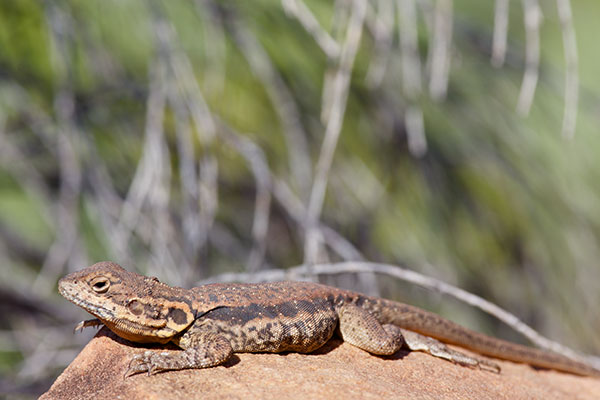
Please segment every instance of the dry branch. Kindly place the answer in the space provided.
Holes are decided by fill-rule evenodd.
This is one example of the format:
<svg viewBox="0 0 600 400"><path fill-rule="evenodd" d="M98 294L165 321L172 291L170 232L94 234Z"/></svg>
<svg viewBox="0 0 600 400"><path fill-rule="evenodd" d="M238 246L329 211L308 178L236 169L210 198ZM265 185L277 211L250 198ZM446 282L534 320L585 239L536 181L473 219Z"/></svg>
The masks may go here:
<svg viewBox="0 0 600 400"><path fill-rule="evenodd" d="M528 115L532 104L539 76L540 48L540 27L542 20L542 13L539 5L538 0L522 0L524 13L524 19L526 39L525 69L517 105L517 112L523 116Z"/></svg>
<svg viewBox="0 0 600 400"><path fill-rule="evenodd" d="M318 229L318 224L323 206L329 173L342 126L350 82L350 75L362 34L363 24L366 12L366 2L362 0L355 0L352 4L352 10L340 56L339 65L334 77L331 93L332 104L317 165L309 202L307 216L308 224L305 236L305 248L304 252L305 262L310 264L316 262L318 258L321 236Z"/></svg>
<svg viewBox="0 0 600 400"><path fill-rule="evenodd" d="M570 0L557 0L558 13L561 25L562 31L566 68L565 77L565 100L562 131L562 136L571 139L575 135L579 90L578 61L577 45L575 31L573 27L573 21Z"/></svg>

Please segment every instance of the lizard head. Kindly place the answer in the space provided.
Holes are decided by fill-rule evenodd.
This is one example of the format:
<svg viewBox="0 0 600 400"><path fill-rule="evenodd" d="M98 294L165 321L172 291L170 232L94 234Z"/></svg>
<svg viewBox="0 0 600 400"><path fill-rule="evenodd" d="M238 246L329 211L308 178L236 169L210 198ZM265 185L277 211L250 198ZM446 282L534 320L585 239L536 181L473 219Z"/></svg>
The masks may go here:
<svg viewBox="0 0 600 400"><path fill-rule="evenodd" d="M84 309L97 318L120 337L136 342L152 342L165 343L188 327L195 319L195 315L185 294L185 289L167 286L156 278L143 276L126 270L113 262L100 262L84 269L70 274L61 279L58 284L59 293L68 300Z"/></svg>

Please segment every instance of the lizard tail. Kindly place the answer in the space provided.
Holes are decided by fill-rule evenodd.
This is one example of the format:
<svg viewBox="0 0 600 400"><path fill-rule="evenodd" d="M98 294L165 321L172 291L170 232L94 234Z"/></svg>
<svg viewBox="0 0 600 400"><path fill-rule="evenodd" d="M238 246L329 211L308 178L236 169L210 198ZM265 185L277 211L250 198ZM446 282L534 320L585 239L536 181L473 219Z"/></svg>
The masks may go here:
<svg viewBox="0 0 600 400"><path fill-rule="evenodd" d="M398 326L439 340L446 343L457 345L476 352L480 354L510 361L525 363L539 367L558 370L586 376L600 376L600 371L583 362L577 361L563 355L546 350L537 349L495 338L473 331L438 315L412 306L383 299L372 299L373 303L366 301L373 307L372 311L379 316L382 323L390 323Z"/></svg>

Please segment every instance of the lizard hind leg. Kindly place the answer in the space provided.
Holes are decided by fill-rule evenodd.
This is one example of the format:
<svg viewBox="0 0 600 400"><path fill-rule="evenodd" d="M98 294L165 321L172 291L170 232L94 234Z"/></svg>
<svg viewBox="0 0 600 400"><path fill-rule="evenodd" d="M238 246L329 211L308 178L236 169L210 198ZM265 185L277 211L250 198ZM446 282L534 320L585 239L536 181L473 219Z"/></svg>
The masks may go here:
<svg viewBox="0 0 600 400"><path fill-rule="evenodd" d="M410 350L417 351L422 351L439 358L445 359L461 365L499 373L501 368L496 364L486 360L470 356L452 349L447 346L443 343L435 339L407 330L401 329L402 335L407 346Z"/></svg>
<svg viewBox="0 0 600 400"><path fill-rule="evenodd" d="M338 312L339 316L339 330L344 341L370 353L378 355L390 355L395 353L402 347L403 341L402 335L399 328L394 325L383 325L371 314L368 311L353 304L346 304L341 306Z"/></svg>

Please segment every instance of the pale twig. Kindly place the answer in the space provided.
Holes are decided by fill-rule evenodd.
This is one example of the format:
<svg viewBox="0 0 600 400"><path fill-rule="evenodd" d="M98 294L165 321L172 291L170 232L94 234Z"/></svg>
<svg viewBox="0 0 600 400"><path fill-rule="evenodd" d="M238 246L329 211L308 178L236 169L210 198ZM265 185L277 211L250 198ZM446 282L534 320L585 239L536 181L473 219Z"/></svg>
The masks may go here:
<svg viewBox="0 0 600 400"><path fill-rule="evenodd" d="M200 159L200 180L198 185L200 210L200 219L199 250L204 247L208 238L218 207L218 190L217 186L218 172L218 162L212 151L216 133L215 122L201 92L190 61L186 54L176 45L175 38L176 33L172 25L165 21L157 10L157 17L161 22L157 37L168 57L170 66L175 76L175 81L195 124L197 136L202 146L202 153Z"/></svg>
<svg viewBox="0 0 600 400"><path fill-rule="evenodd" d="M336 78L339 65L340 54L335 58L329 59L327 66L324 72L321 100L320 120L325 125L330 118L330 114L333 106L335 90L332 89L336 84ZM343 43L346 40L344 36L345 32L344 27L347 29L350 11L349 2L346 0L335 0L333 6L333 11L331 19L331 26L330 30L332 35L337 42Z"/></svg>
<svg viewBox="0 0 600 400"><path fill-rule="evenodd" d="M310 10L302 0L282 0L282 6L287 15L296 18L304 28L313 38L322 51L326 54L328 58L334 59L337 58L340 52L340 46L322 27Z"/></svg>
<svg viewBox="0 0 600 400"><path fill-rule="evenodd" d="M172 25L166 21L162 21L161 28L157 33L162 46L163 46L174 74L176 78L176 82L197 127L198 137L201 143L209 146L215 138L216 132L216 128L210 111L200 89L196 78L194 74L194 70L189 59L179 46L176 46L176 32Z"/></svg>
<svg viewBox="0 0 600 400"><path fill-rule="evenodd" d="M51 226L54 222L54 210L52 206L51 195L51 191L43 177L31 163L27 162L28 158L26 154L15 144L11 140L11 134L4 131L4 117L0 129L0 162L5 171L8 171L19 184L29 198L40 199L40 206L39 210L45 224Z"/></svg>
<svg viewBox="0 0 600 400"><path fill-rule="evenodd" d="M565 78L565 102L563 118L562 133L563 137L570 139L574 137L576 128L576 120L577 116L579 83L578 70L578 58L576 36L573 26L573 21L570 0L557 0L557 6L562 32L566 67Z"/></svg>
<svg viewBox="0 0 600 400"><path fill-rule="evenodd" d="M283 126L283 132L287 147L287 152L291 173L300 193L307 193L310 187L312 172L311 162L307 140L307 135L301 123L299 110L292 94L279 73L273 65L270 58L255 36L245 25L240 17L231 18L231 30L234 38L256 76L260 79Z"/></svg>
<svg viewBox="0 0 600 400"><path fill-rule="evenodd" d="M250 272L254 272L258 270L263 262L266 249L266 241L270 214L271 198L271 175L266 158L261 148L245 136L236 133L221 122L221 136L228 143L247 161L254 176L256 184L256 192L254 216L252 230L253 246L246 263L246 270Z"/></svg>
<svg viewBox="0 0 600 400"><path fill-rule="evenodd" d="M123 246L120 239L122 232L119 231L124 227L119 227L119 223L126 200L121 198L114 186L107 167L97 151L98 147L93 135L80 135L80 152L87 165L84 178L93 192L86 200L94 205L89 208L89 212L96 215L104 232L104 236L107 241L107 249L111 259L117 259L124 264L128 264L132 261L130 255L130 246ZM152 216L146 213L139 212L133 228L145 242L149 242L148 233L154 231Z"/></svg>
<svg viewBox="0 0 600 400"><path fill-rule="evenodd" d="M71 339L65 334L63 328L55 328L39 330L31 327L23 327L17 330L22 334L15 334L16 341L20 345L22 353L29 354L21 365L17 376L21 378L38 379L46 374L48 368L55 363L55 359L61 347L65 346Z"/></svg>
<svg viewBox="0 0 600 400"><path fill-rule="evenodd" d="M119 217L123 204L123 200L118 194L109 175L108 170L106 165L97 152L98 147L92 135L82 135L81 142L85 148L86 160L87 165L85 178L88 182L93 192L88 201L95 205L89 208L94 211L97 215L100 225L104 231L107 242L107 249L112 259L117 259L126 264L128 260L127 249L122 247L117 241L116 233Z"/></svg>
<svg viewBox="0 0 600 400"><path fill-rule="evenodd" d="M318 224L323 206L329 173L340 133L346 106L351 71L361 38L366 9L366 0L355 0L352 4L352 13L347 27L346 38L341 51L338 70L336 72L332 89L332 105L319 158L317 163L314 181L310 196L307 214L308 225L305 236L305 248L304 252L305 262L311 264L317 260L319 249L319 235Z"/></svg>
<svg viewBox="0 0 600 400"><path fill-rule="evenodd" d="M505 63L508 30L509 12L509 0L496 0L495 4L494 19L494 25L492 47L492 51L491 62L494 67L501 67Z"/></svg>
<svg viewBox="0 0 600 400"><path fill-rule="evenodd" d="M173 254L179 254L178 248L171 253L169 246L177 245L177 241L167 240L174 232L170 219L168 207L171 173L168 149L164 140L163 125L164 111L166 103L166 79L167 69L165 57L160 55L164 53L164 46L158 46L162 51L153 63L150 75L150 88L147 102L146 129L142 157L138 165L120 214L119 221L115 234L121 253L127 253L129 238L134 230L145 243L149 245L152 252L152 262L148 265L151 270L159 269L162 274L166 274L167 270L180 263L174 259ZM151 229L142 229L139 222L144 204L149 207L151 218ZM161 45L161 33L165 30L159 19L155 25L158 42Z"/></svg>
<svg viewBox="0 0 600 400"><path fill-rule="evenodd" d="M400 47L400 53L402 65L402 82L404 95L411 101L421 94L421 63L418 52L417 33L417 18L415 0L398 0L397 6Z"/></svg>
<svg viewBox="0 0 600 400"><path fill-rule="evenodd" d="M404 123L406 130L409 150L412 155L416 157L421 157L427 152L427 145L422 110L417 104L417 100L422 91L421 78L421 61L419 56L417 38L417 17L415 0L398 0L397 8L399 25L400 45L400 50L402 62L402 77L403 93L409 104L404 114ZM445 40L434 35L430 47L430 61L433 62L434 47L441 47L435 43ZM439 20L434 17L434 21ZM434 25L436 28L439 24Z"/></svg>
<svg viewBox="0 0 600 400"><path fill-rule="evenodd" d="M71 16L57 5L51 3L46 10L50 38L54 44L53 63L54 71L64 76L54 97L54 109L57 116L56 137L56 155L59 163L60 179L59 194L55 224L56 230L55 239L50 248L33 286L35 290L47 292L53 290L53 284L69 261L74 266L86 263L83 248L76 248L78 243L78 200L81 190L82 174L75 147L76 133L76 127L74 121L74 114L75 100L70 81L73 75L71 68L69 53L70 41L73 37Z"/></svg>
<svg viewBox="0 0 600 400"><path fill-rule="evenodd" d="M422 157L427 151L427 143L424 126L423 114L421 108L415 105L409 105L405 111L405 125L407 132L408 147L411 154L416 157Z"/></svg>
<svg viewBox="0 0 600 400"><path fill-rule="evenodd" d="M115 234L121 253L126 253L130 237L135 228L143 206L150 194L153 185L157 184L161 173L162 163L161 145L162 127L166 97L164 83L165 65L158 59L151 65L149 94L147 99L145 136L143 146L142 156L139 162L125 200L121 209L118 225ZM149 243L151 238L147 236L153 232L145 232L144 240Z"/></svg>
<svg viewBox="0 0 600 400"><path fill-rule="evenodd" d="M430 49L430 56L431 60L428 64L430 68L429 87L429 91L432 98L436 100L440 100L445 98L447 92L449 69L450 71L450 55L452 39L452 26L453 22L452 11L453 7L452 0L438 0L435 7L434 16L434 22L432 43Z"/></svg>
<svg viewBox="0 0 600 400"><path fill-rule="evenodd" d="M77 235L77 202L81 189L81 169L73 148L76 137L83 137L73 134L76 129L73 122L69 120L69 113L72 109L67 101L66 107L58 108L62 103L57 100L55 108L59 118L59 125L63 127L59 130L56 123L36 103L22 87L14 83L4 89L10 91L11 106L23 113L27 125L59 162L61 178L58 201L54 200L50 189L42 176L19 147L10 141L4 132L0 133L0 137L3 141L0 147L0 159L7 170L11 172L30 198L41 198L38 209L47 226L56 228L55 240L42 263L42 268L34 284L39 289L43 291L52 290L51 282L57 279L63 266L68 263L71 268L87 264L86 257ZM69 90L61 91L56 97L68 95Z"/></svg>
<svg viewBox="0 0 600 400"><path fill-rule="evenodd" d="M188 268L197 258L200 245L206 242L206 237L199 237L203 232L200 228L199 199L199 182L196 169L197 162L194 147L192 130L190 125L189 114L181 98L176 91L175 85L169 85L168 94L169 101L175 115L175 127L179 169L179 174L181 182L180 186L182 194L181 219L183 238L183 251L187 260L185 264ZM189 279L192 272L189 268L181 273L184 279Z"/></svg>
<svg viewBox="0 0 600 400"><path fill-rule="evenodd" d="M273 194L276 200L281 204L288 214L298 225L305 233L307 225L306 216L306 210L303 204L294 194L287 184L282 180L272 177L273 183ZM362 260L363 257L359 250L346 239L332 228L320 222L319 228L327 245L344 260Z"/></svg>
<svg viewBox="0 0 600 400"><path fill-rule="evenodd" d="M64 267L74 253L74 247L77 241L77 199L79 195L81 178L80 171L76 159L75 152L66 134L64 130L57 139L60 171L61 171L61 185L59 191L59 200L56 206L57 213L54 225L56 229L55 240L50 247L43 264L33 286L36 291L48 292L53 290L53 284L61 273ZM85 261L83 261L80 265L85 265Z"/></svg>
<svg viewBox="0 0 600 400"><path fill-rule="evenodd" d="M221 93L225 86L226 70L226 40L224 28L224 22L220 15L215 11L216 5L213 1L201 0L196 0L195 4L202 21L203 36L204 38L203 47L205 70L204 89L209 93Z"/></svg>
<svg viewBox="0 0 600 400"><path fill-rule="evenodd" d="M517 112L523 116L528 115L532 104L539 76L540 44L540 27L542 19L542 13L539 4L537 0L522 0L524 12L524 19L526 39L525 70L517 104Z"/></svg>
<svg viewBox="0 0 600 400"><path fill-rule="evenodd" d="M384 78L392 46L393 39L394 19L394 5L393 0L380 0L376 2L377 8L375 11L369 1L368 6L369 4L366 20L372 34L375 48L374 52L374 56L369 66L365 80L368 87L373 88L380 86Z"/></svg>
<svg viewBox="0 0 600 400"><path fill-rule="evenodd" d="M159 51L157 64L163 64L164 73L156 79L170 82L169 87L178 90L170 90L169 95L178 115L190 114L196 126L195 130L202 145L203 157L200 158L200 170L198 182L185 189L189 191L195 188L194 198L200 209L198 218L185 224L194 224L193 237L182 240L183 243L193 241L194 254L205 246L214 218L217 203L216 196L217 165L215 156L211 153L215 134L215 128L212 118L200 91L189 60L184 52L177 46L174 27L166 20L161 3L153 2L149 4L154 18L154 30ZM165 162L158 164L155 176L150 178L157 183L146 195L147 201L153 212L154 222L161 227L160 232L151 232L150 243L154 253L154 265L164 270L169 269L171 273L176 272L180 280L189 279L192 269L192 264L199 265L195 260L191 260L187 257L180 257L181 251L178 240L167 240L163 235L176 235L169 212L169 198L171 175L169 150L162 135L149 143L154 150L154 155ZM181 125L177 128L181 139ZM174 269L175 264L185 268ZM158 129L162 130L162 118ZM191 170L189 165L185 171ZM184 234L191 233L189 229Z"/></svg>
<svg viewBox="0 0 600 400"><path fill-rule="evenodd" d="M88 23L82 18L74 18L72 23L78 40L80 44L79 50L83 53L82 58L90 60L87 63L90 69L90 73L99 78L105 82L114 82L121 81L126 74L125 69L115 58L113 53L111 53L112 48L108 49L98 37L98 32L93 25Z"/></svg>
<svg viewBox="0 0 600 400"><path fill-rule="evenodd" d="M285 182L272 176L273 183L272 188L274 197L298 226L302 231L306 232L307 227L306 210L303 204L294 194ZM344 260L362 261L363 257L362 253L347 239L332 228L321 222L318 228L321 236L325 244L335 253ZM379 291L377 283L374 274L370 273L358 274L359 283L360 287L369 294L378 295Z"/></svg>
<svg viewBox="0 0 600 400"><path fill-rule="evenodd" d="M264 181L263 186L257 183L257 187L262 186L272 191L273 195L299 226L302 230L306 230L306 210L303 203L296 196L286 183L274 176L269 169L263 153L257 154L256 150L260 151L260 148L241 135L222 123L220 123L222 129L225 129L222 136L226 140L231 141L234 146L240 148L240 153L244 148L243 143L248 142L248 147L245 151L245 156L251 164L256 164L255 176L263 176L259 181ZM319 228L322 233L326 244L341 257L346 260L362 260L362 255L350 242L337 232L331 228L321 223ZM226 237L222 235L219 237Z"/></svg>
<svg viewBox="0 0 600 400"><path fill-rule="evenodd" d="M494 304L478 296L434 278L423 275L417 272L394 265L369 262L351 262L353 261L330 264L303 265L284 270L280 269L266 270L253 274L239 274L233 273L217 275L209 280L198 282L198 284L204 284L210 282L257 282L287 280L301 280L317 274L334 274L368 272L373 272L397 278L437 292L449 295L465 303L478 308L503 322L524 336L537 346L587 363L596 368L600 367L600 358L582 354L561 344L544 337L514 315Z"/></svg>
<svg viewBox="0 0 600 400"><path fill-rule="evenodd" d="M245 238L240 238L231 231L230 227L223 223L221 223L217 220L213 225L210 235L208 239L212 249L213 247L218 252L225 256L225 262L230 268L233 260L238 263L240 268L247 264L248 256L247 244ZM213 270L218 270L220 266L218 264L213 266Z"/></svg>
<svg viewBox="0 0 600 400"><path fill-rule="evenodd" d="M166 107L168 85L170 88L168 66L172 59L170 43L172 28L165 19L159 6L155 3L150 3L154 18L153 25L156 36L157 51L156 60L156 77L158 81L156 91L156 110L159 114L151 122L152 130L157 130L149 135L149 150L155 162L153 179L154 183L148 192L147 201L153 220L155 228L151 235L152 262L149 266L165 275L176 273L179 283L183 283L185 271L189 272L191 268L186 258L181 256L181 250L179 241L171 239L177 232L173 226L169 208L172 173L171 169L170 152L166 142L164 130L164 111ZM181 269L175 267L183 265Z"/></svg>
<svg viewBox="0 0 600 400"><path fill-rule="evenodd" d="M194 273L194 265L205 265L197 260L204 254L216 210L216 197L217 161L211 152L215 134L215 126L201 93L188 58L176 41L176 31L158 7L155 7L156 24L160 26L157 37L165 63L171 67L168 76L168 98L177 118L175 123L183 205L182 210L183 252L186 257L180 257L177 272L182 282L188 281ZM215 48L217 52L225 50L220 48L224 33L220 24L213 23L212 18L217 16L213 9L214 3L197 1L196 6L201 15L210 14L204 18L206 24L211 25L210 30L217 33ZM190 118L194 121L199 140L202 145L202 157L197 160L190 122ZM224 62L224 52L220 61ZM200 168L197 174L196 163ZM214 73L223 75L223 71ZM206 46L212 47L212 43Z"/></svg>
<svg viewBox="0 0 600 400"><path fill-rule="evenodd" d="M161 130L160 135L154 143L157 147L155 154L160 156L155 161L160 165L157 169L156 180L149 193L148 200L148 204L150 208L155 228L152 235L151 246L152 254L155 259L152 264L155 268L155 271L160 271L164 277L176 270L180 285L184 282L181 273L185 268L175 268L186 265L185 257L178 257L181 253L178 241L171 238L175 237L176 231L171 220L169 207L172 176L171 161L170 152L166 142L164 131L164 124L160 125ZM166 103L166 93L162 93L165 97L161 100ZM167 107L163 102L163 107Z"/></svg>
<svg viewBox="0 0 600 400"><path fill-rule="evenodd" d="M423 16L424 27L428 37L432 35L434 23L434 5L432 0L418 0L416 5L419 9Z"/></svg>

